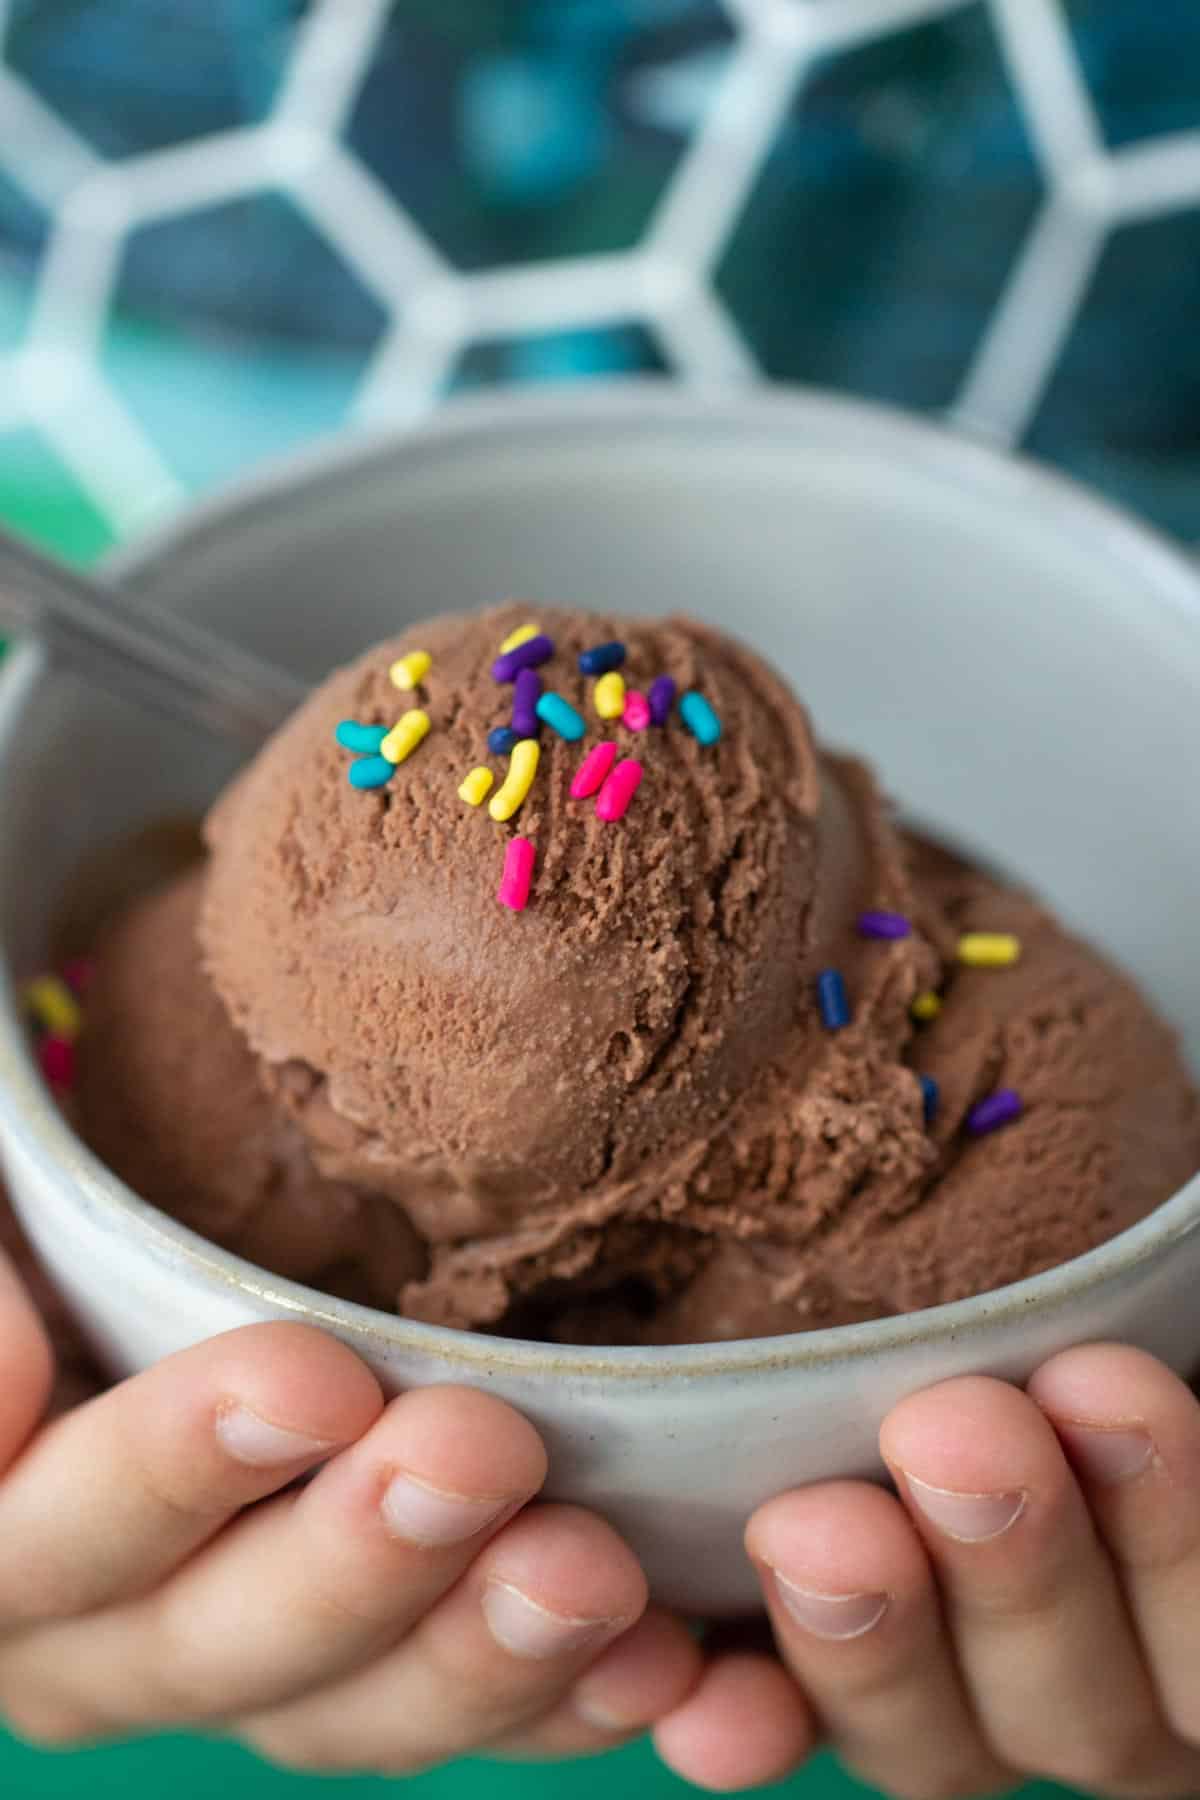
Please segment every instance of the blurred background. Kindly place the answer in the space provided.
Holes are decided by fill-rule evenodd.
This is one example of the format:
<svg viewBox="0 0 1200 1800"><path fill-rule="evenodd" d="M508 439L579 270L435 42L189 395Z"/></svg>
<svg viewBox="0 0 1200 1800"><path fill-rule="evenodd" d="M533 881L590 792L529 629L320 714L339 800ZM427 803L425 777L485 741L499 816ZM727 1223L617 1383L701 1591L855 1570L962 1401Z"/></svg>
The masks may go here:
<svg viewBox="0 0 1200 1800"><path fill-rule="evenodd" d="M697 382L800 380L947 415L965 429L1053 460L1191 539L1200 531L1200 108L1200 6L1188 0L387 0L0 0L0 515L81 558L142 529L264 459L334 432L412 422L447 393L496 385L666 371Z"/></svg>
<svg viewBox="0 0 1200 1800"><path fill-rule="evenodd" d="M1200 7L1193 0L20 0L0 0L0 518L79 561L154 525L269 458L344 432L411 426L450 393L515 384L666 373L694 383L805 382L912 407L1063 466L1188 541L1200 537ZM72 1794L296 1795L307 1782L259 1769L238 1750L186 1741L58 1757L26 1751L0 1736L0 1785L29 1799ZM685 1793L638 1747L611 1762L534 1772L465 1766L406 1784L422 1800L606 1794L623 1781L641 1797ZM786 1790L803 1796L860 1793L824 1760ZM332 1780L322 1795L379 1786Z"/></svg>

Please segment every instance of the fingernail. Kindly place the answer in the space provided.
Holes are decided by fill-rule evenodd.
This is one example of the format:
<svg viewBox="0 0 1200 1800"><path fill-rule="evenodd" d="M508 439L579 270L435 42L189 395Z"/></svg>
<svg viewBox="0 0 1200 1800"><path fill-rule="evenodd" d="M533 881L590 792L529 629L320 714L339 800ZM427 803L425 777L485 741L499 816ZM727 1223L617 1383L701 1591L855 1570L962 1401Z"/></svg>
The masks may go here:
<svg viewBox="0 0 1200 1800"><path fill-rule="evenodd" d="M1080 1466L1087 1477L1101 1485L1115 1485L1132 1479L1144 1472L1153 1458L1154 1446L1148 1433L1139 1429L1109 1429L1076 1421L1066 1422L1054 1420L1055 1429L1069 1451L1072 1461Z"/></svg>
<svg viewBox="0 0 1200 1800"><path fill-rule="evenodd" d="M905 1471L905 1479L913 1499L925 1516L946 1535L963 1542L982 1542L998 1537L1014 1524L1025 1508L1027 1497L1023 1491L981 1494L956 1492L927 1484Z"/></svg>
<svg viewBox="0 0 1200 1800"><path fill-rule="evenodd" d="M788 1580L776 1570L772 1570L777 1593L787 1612L804 1630L824 1640L837 1641L849 1640L864 1635L881 1620L889 1604L888 1595L878 1592L862 1592L833 1596L805 1589Z"/></svg>
<svg viewBox="0 0 1200 1800"><path fill-rule="evenodd" d="M511 1498L476 1499L447 1492L433 1487L405 1473L393 1477L383 1494L380 1504L385 1524L394 1535L419 1545L438 1546L454 1544L472 1537L514 1504Z"/></svg>
<svg viewBox="0 0 1200 1800"><path fill-rule="evenodd" d="M593 1647L620 1630L619 1622L607 1619L583 1619L566 1616L550 1611L507 1582L493 1580L485 1589L482 1599L483 1611L491 1634L502 1648L519 1657L540 1660Z"/></svg>
<svg viewBox="0 0 1200 1800"><path fill-rule="evenodd" d="M235 1405L218 1412L215 1433L226 1452L237 1461L253 1467L271 1467L293 1463L335 1448L333 1441L314 1438L270 1423L243 1406Z"/></svg>
<svg viewBox="0 0 1200 1800"><path fill-rule="evenodd" d="M590 1693L583 1687L577 1687L570 1696L571 1707L583 1721L590 1726L608 1733L623 1733L637 1728L636 1723L620 1716L596 1695Z"/></svg>

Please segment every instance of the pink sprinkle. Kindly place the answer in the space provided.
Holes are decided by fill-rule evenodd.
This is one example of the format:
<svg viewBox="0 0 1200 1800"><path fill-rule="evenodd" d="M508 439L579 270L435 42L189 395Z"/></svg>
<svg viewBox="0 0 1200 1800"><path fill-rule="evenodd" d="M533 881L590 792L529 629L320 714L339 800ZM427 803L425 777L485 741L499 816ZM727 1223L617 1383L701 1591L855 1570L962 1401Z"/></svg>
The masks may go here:
<svg viewBox="0 0 1200 1800"><path fill-rule="evenodd" d="M43 1076L52 1089L59 1092L71 1089L75 1082L76 1068L75 1045L62 1037L48 1035L38 1043L38 1056Z"/></svg>
<svg viewBox="0 0 1200 1800"><path fill-rule="evenodd" d="M68 962L62 968L62 978L76 995L82 995L90 984L94 970L94 964L91 959L81 957Z"/></svg>
<svg viewBox="0 0 1200 1800"><path fill-rule="evenodd" d="M639 732L647 729L651 720L650 706L646 697L641 691L631 689L627 691L623 716L623 723L628 729Z"/></svg>
<svg viewBox="0 0 1200 1800"><path fill-rule="evenodd" d="M497 896L499 903L514 911L524 910L528 900L536 853L535 845L532 840L517 837L510 840L506 852L504 871Z"/></svg>
<svg viewBox="0 0 1200 1800"><path fill-rule="evenodd" d="M605 782L596 801L596 814L602 821L613 822L622 819L642 779L643 767L637 760L625 759L617 765Z"/></svg>
<svg viewBox="0 0 1200 1800"><path fill-rule="evenodd" d="M601 742L594 746L585 757L572 782L570 793L573 798L589 797L597 792L608 775L616 758L618 746L611 742Z"/></svg>

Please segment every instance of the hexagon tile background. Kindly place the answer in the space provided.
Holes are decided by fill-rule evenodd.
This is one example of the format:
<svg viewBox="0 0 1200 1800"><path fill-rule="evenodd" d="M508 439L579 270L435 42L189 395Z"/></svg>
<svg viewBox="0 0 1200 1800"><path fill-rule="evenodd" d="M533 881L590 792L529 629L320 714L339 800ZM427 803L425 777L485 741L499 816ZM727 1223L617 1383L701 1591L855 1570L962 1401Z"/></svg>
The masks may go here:
<svg viewBox="0 0 1200 1800"><path fill-rule="evenodd" d="M1054 459L1194 540L1200 530L1200 5L1186 0L429 0L0 0L0 513L85 556L263 458L331 431L414 421L447 391L487 384L665 369L694 382L814 382L946 415L965 430Z"/></svg>

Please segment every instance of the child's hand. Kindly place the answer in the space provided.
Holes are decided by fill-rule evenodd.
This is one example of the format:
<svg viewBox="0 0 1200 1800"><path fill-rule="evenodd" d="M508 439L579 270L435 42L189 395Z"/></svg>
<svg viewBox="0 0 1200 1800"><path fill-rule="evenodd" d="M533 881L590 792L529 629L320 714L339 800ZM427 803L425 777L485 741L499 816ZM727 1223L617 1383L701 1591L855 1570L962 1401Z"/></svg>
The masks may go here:
<svg viewBox="0 0 1200 1800"><path fill-rule="evenodd" d="M633 1556L607 1525L576 1507L528 1504L545 1476L545 1452L532 1426L499 1400L450 1386L413 1392L385 1406L375 1380L348 1349L310 1328L281 1323L239 1329L178 1355L45 1424L54 1363L42 1323L0 1252L0 1718L36 1742L62 1744L167 1725L221 1726L280 1762L301 1767L405 1771L488 1745L531 1754L575 1752L614 1744L678 1705L699 1677L699 1652L680 1623L645 1609L645 1580ZM325 1465L300 1489L287 1486L319 1463Z"/></svg>
<svg viewBox="0 0 1200 1800"><path fill-rule="evenodd" d="M1128 1347L1095 1345L1062 1354L1041 1367L1025 1394L999 1381L961 1378L899 1404L885 1423L880 1441L902 1499L866 1483L832 1483L780 1497L760 1509L748 1527L747 1544L760 1569L780 1651L796 1679L790 1707L806 1707L810 1744L826 1733L855 1773L890 1794L925 1800L1006 1792L1028 1776L1048 1777L1102 1796L1193 1796L1200 1792L1200 1406L1184 1384L1151 1357ZM654 1736L673 1767L698 1781L737 1785L746 1766L745 1708L714 1707L710 1674ZM770 1715L780 1733L796 1716L776 1693ZM766 1719L766 1688L755 1699Z"/></svg>

